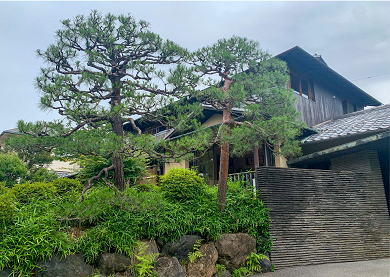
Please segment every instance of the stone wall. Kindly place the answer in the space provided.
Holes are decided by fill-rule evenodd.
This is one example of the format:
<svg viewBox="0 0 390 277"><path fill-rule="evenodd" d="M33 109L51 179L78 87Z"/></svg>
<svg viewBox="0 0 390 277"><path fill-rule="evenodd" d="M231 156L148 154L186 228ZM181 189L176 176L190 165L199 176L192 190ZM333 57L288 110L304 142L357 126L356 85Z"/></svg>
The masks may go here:
<svg viewBox="0 0 390 277"><path fill-rule="evenodd" d="M233 271L246 265L247 257L253 253L256 253L256 240L248 234L240 233L235 234L223 234L220 238L215 241L205 241L196 235L190 235L182 236L179 241L165 243L160 239L147 241L143 240L136 249L132 257L127 257L123 255L115 253L104 253L100 255L97 263L93 266L86 264L83 256L79 254L67 256L63 258L59 255L55 255L46 260L37 262L38 269L34 272L36 277L85 277L94 276L97 271L99 277L110 277L114 276L118 277L133 276L133 270L139 266L142 259L148 257L153 264L153 274L158 277L229 277ZM252 273L270 272L271 264L268 258L257 260L262 270L256 270ZM0 277L12 276L10 269L0 270ZM190 262L189 256L194 257Z"/></svg>

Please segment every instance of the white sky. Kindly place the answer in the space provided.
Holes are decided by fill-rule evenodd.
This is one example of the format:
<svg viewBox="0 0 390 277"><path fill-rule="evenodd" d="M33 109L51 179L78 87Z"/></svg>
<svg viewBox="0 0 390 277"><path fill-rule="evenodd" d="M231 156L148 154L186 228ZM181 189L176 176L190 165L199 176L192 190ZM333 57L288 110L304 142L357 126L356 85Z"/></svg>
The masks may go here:
<svg viewBox="0 0 390 277"><path fill-rule="evenodd" d="M221 38L236 35L258 40L263 48L276 55L297 45L311 54L320 54L331 68L385 104L390 103L390 20L390 2L75 2L0 2L0 131L17 127L16 123L20 118L27 121L52 120L60 117L54 112L44 112L38 109L39 96L34 86L34 80L43 64L36 56L35 51L39 49L45 50L49 44L54 43L55 31L61 27L59 20L73 17L78 14L89 14L92 9L96 9L104 15L109 12L116 14L130 13L137 19L142 19L151 23L151 30L191 50L195 50L203 46L212 44ZM356 81L355 80L382 74L386 75Z"/></svg>

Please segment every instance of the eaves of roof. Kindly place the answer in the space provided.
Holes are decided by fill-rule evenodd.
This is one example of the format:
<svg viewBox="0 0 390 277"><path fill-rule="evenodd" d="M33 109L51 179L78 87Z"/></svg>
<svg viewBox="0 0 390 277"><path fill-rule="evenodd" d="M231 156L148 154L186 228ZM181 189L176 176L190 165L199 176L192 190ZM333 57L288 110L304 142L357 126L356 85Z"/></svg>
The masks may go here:
<svg viewBox="0 0 390 277"><path fill-rule="evenodd" d="M8 133L9 134L23 135L22 132L21 134L17 128L14 129L11 129L3 131L0 135L0 137L4 134Z"/></svg>
<svg viewBox="0 0 390 277"><path fill-rule="evenodd" d="M349 150L356 147L379 141L380 140L385 139L390 137L390 131L386 131L386 132L381 133L360 139L347 143L326 149L304 156L291 160L286 163L289 165L294 165L301 164L310 163L326 156L334 154L342 151Z"/></svg>
<svg viewBox="0 0 390 277"><path fill-rule="evenodd" d="M319 80L323 83L327 84L332 90L338 93L341 97L346 98L352 97L357 99L366 106L380 106L382 103L361 89L341 75L332 69L327 65L311 55L298 46L292 48L275 56L280 59L287 62L288 66L295 66L309 74L311 78Z"/></svg>
<svg viewBox="0 0 390 277"><path fill-rule="evenodd" d="M0 136L0 144L2 144L6 141L5 140L9 138L13 135L23 135L22 133L18 132L18 129L9 129L11 130L6 130L1 133Z"/></svg>

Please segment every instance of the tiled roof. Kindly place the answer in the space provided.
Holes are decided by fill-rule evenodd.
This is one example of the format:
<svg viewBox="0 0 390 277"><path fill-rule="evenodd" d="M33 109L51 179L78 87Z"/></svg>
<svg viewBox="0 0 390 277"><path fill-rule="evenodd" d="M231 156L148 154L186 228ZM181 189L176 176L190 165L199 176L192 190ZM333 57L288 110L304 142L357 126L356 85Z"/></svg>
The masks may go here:
<svg viewBox="0 0 390 277"><path fill-rule="evenodd" d="M56 173L59 178L72 177L78 174L73 172L58 171L54 171L54 173Z"/></svg>
<svg viewBox="0 0 390 277"><path fill-rule="evenodd" d="M348 136L371 132L380 131L381 129L386 130L390 128L390 104L352 113L338 117L311 127L319 132L318 133L310 136L303 141L303 143L307 143L316 142Z"/></svg>
<svg viewBox="0 0 390 277"><path fill-rule="evenodd" d="M21 133L19 131L18 128L15 128L13 129L4 130L2 133L19 134Z"/></svg>

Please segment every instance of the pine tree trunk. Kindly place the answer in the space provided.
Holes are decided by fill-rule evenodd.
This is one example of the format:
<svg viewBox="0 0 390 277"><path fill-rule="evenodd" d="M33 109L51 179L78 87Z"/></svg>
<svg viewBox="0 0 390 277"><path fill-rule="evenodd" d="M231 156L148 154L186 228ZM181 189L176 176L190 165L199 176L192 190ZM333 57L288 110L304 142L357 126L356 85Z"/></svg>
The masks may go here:
<svg viewBox="0 0 390 277"><path fill-rule="evenodd" d="M123 155L116 153L114 153L112 157L112 162L114 166L114 184L120 192L125 190L125 183L123 163ZM111 123L113 132L118 136L121 137L123 136L123 123L120 114L115 114L111 121ZM120 80L112 81L113 85L114 93L113 97L111 99L111 106L114 107L120 105L121 101L120 94L120 89L118 86Z"/></svg>
<svg viewBox="0 0 390 277"><path fill-rule="evenodd" d="M114 166L114 184L117 188L118 190L123 191L125 188L124 167L123 169L123 156L120 154L114 153L112 157L112 161ZM120 117L116 117L111 121L113 131L116 135L121 136L123 135L123 126L122 121Z"/></svg>
<svg viewBox="0 0 390 277"><path fill-rule="evenodd" d="M220 208L221 212L225 210L226 198L227 186L229 163L229 158L230 154L229 143L224 142L221 145L220 166L219 181L217 197L219 201ZM226 98L225 101L226 101L223 110L223 119L222 124L226 127L225 131L222 135L222 137L230 134L230 127L229 123L231 119L231 104L228 95L228 91L233 82L233 81L229 79L225 79L222 87L221 88L222 92L224 93ZM230 74L227 70L226 74Z"/></svg>
<svg viewBox="0 0 390 277"><path fill-rule="evenodd" d="M218 192L217 196L219 201L220 209L222 211L224 211L226 202L227 182L228 178L229 160L229 143L225 142L221 145L220 165L219 178ZM223 135L229 135L230 131L229 126L228 124L231 118L230 105L228 105L228 107L223 110L223 123L228 127L225 131Z"/></svg>
<svg viewBox="0 0 390 277"><path fill-rule="evenodd" d="M113 154L113 158L114 172L114 184L120 192L125 190L125 182L123 164L123 157L124 156L120 155Z"/></svg>

